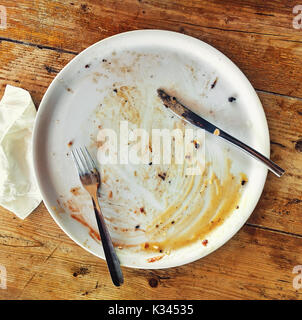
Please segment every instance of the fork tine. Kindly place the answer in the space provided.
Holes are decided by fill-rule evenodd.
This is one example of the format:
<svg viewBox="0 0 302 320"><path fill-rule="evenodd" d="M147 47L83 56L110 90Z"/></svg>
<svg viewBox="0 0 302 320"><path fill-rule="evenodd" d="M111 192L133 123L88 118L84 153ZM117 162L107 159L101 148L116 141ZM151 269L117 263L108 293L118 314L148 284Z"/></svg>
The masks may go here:
<svg viewBox="0 0 302 320"><path fill-rule="evenodd" d="M84 171L83 171L79 162L80 162L77 155L76 154L74 150L71 150L72 156L73 159L79 174L79 175L83 175L84 173Z"/></svg>
<svg viewBox="0 0 302 320"><path fill-rule="evenodd" d="M92 169L88 160L87 161L87 156L81 147L80 149L79 147L79 152L81 155L81 157L84 161L83 165L84 165L87 172L91 172L93 171L93 167Z"/></svg>
<svg viewBox="0 0 302 320"><path fill-rule="evenodd" d="M90 171L89 167L88 167L86 158L81 148L77 148L79 149L76 149L76 151L81 162L81 164L84 170L84 173L89 173Z"/></svg>
<svg viewBox="0 0 302 320"><path fill-rule="evenodd" d="M90 165L92 169L93 171L93 169L97 169L96 165L94 161L86 147L84 147L85 155L86 153L86 158L87 158Z"/></svg>

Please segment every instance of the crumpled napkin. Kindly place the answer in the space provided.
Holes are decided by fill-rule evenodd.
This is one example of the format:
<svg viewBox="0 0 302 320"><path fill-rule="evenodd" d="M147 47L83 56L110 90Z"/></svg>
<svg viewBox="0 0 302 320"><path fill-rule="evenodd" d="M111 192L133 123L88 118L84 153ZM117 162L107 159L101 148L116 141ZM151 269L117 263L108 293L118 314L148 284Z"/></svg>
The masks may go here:
<svg viewBox="0 0 302 320"><path fill-rule="evenodd" d="M19 218L24 219L38 206L42 199L34 175L32 155L32 134L34 122L36 114L36 110L30 95L26 90L8 85L7 85L4 94L0 103L0 205L10 211L16 214Z"/></svg>

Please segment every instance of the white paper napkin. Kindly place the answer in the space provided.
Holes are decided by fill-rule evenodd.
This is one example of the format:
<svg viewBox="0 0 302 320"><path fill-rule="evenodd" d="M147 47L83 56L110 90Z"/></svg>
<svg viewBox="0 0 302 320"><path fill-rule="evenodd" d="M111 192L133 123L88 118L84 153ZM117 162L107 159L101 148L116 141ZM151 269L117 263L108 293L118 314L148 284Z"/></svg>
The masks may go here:
<svg viewBox="0 0 302 320"><path fill-rule="evenodd" d="M19 218L23 219L27 216L38 206L42 199L36 183L33 169L32 150L32 132L36 114L36 110L30 95L26 90L8 85L7 85L2 99L0 102L0 205L12 212L16 214Z"/></svg>

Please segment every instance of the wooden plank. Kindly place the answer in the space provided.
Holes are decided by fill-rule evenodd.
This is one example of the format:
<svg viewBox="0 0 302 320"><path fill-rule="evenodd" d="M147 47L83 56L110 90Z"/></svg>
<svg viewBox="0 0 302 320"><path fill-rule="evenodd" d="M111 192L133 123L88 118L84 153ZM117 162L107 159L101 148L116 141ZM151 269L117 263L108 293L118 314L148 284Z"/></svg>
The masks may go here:
<svg viewBox="0 0 302 320"><path fill-rule="evenodd" d="M124 268L125 284L119 288L112 286L105 262L90 254L75 244L57 227L42 204L37 211L22 222L11 214L1 209L0 214L1 227L0 236L0 263L6 267L7 273L7 290L0 290L0 299L149 299L153 300L170 298L171 299L302 299L302 291L294 289L293 280L295 276L292 272L294 266L302 264L301 256L297 250L301 243L301 238L246 226L239 233L220 249L208 256L196 262L180 267L163 270L140 270Z"/></svg>
<svg viewBox="0 0 302 320"><path fill-rule="evenodd" d="M59 52L52 50L40 49L36 47L22 45L4 41L0 42L0 59L1 63L0 76L0 96L2 97L6 84L9 84L24 88L30 92L37 108L45 91L59 70L72 59L74 55Z"/></svg>
<svg viewBox="0 0 302 320"><path fill-rule="evenodd" d="M184 3L179 0L175 0L167 2L150 0L146 1L100 1L92 0L81 2L35 0L34 4L25 0L17 1L7 0L8 26L7 30L0 30L0 37L19 40L36 44L49 46L74 52L78 52L97 41L120 32L138 29L150 28L171 30L185 33L205 41L219 49L234 61L246 74L257 89L269 91L298 97L302 97L302 76L300 69L302 60L301 41L301 30L294 29L292 25L294 1L227 1L218 1L214 3L210 1L188 1Z"/></svg>
<svg viewBox="0 0 302 320"><path fill-rule="evenodd" d="M269 172L264 192L258 205L249 222L264 227L302 235L302 218L300 213L302 208L302 177L301 173L302 153L299 146L302 139L302 129L300 125L302 117L302 100L262 92L258 92L264 107L268 121L271 138L271 158L286 170L286 175L279 179ZM46 89L59 70L73 58L74 54L64 53L56 51L2 41L0 45L0 60L2 64L0 71L0 96L2 96L6 83L22 87L30 92L38 108L38 106Z"/></svg>
<svg viewBox="0 0 302 320"><path fill-rule="evenodd" d="M297 1L280 0L276 1L272 0L267 1L257 0L239 1L235 0L223 1L189 1L173 0L169 1L151 0L109 0L99 1L95 0L79 1L67 1L61 0L57 1L37 0L31 1L21 0L17 3L12 0L7 0L3 2L7 9L9 38L31 41L31 42L59 47L68 45L69 32L73 42L79 28L86 31L86 35L77 34L84 39L88 33L102 32L102 38L111 35L114 27L115 33L123 31L126 25L132 25L135 29L143 23L147 24L156 22L159 28L164 22L171 22L177 25L189 25L231 31L238 31L259 34L275 35L285 40L301 41L301 35L300 30L293 27L293 20L296 15L292 12ZM74 51L73 47L67 48ZM82 44L78 43L77 47ZM1 33L5 35L5 31Z"/></svg>
<svg viewBox="0 0 302 320"><path fill-rule="evenodd" d="M271 159L281 165L287 171L281 179L269 173L263 194L253 214L249 220L250 223L285 231L286 232L301 234L302 220L301 214L302 206L302 175L301 171L302 155L302 130L301 126L302 114L302 100L264 93L258 92L264 108L268 122L270 132L271 148Z"/></svg>
<svg viewBox="0 0 302 320"><path fill-rule="evenodd" d="M300 125L302 114L302 100L258 91L265 109L271 134L272 158L288 171L281 180L269 174L264 193L249 222L234 238L216 252L201 260L182 267L157 271L135 270L124 268L126 283L122 288L114 288L110 281L105 263L74 244L56 225L42 203L37 210L24 221L19 220L0 207L0 264L7 268L8 278L8 290L0 290L0 299L163 299L167 298L176 299L301 299L301 290L295 290L292 285L293 277L292 270L294 266L302 264L301 257L297 249L301 245L302 226L300 214L301 210L301 151L302 130ZM0 45L0 96L2 96L4 87L8 83L22 87L30 91L37 106L50 82L56 74L74 55L70 53L2 41ZM226 43L216 36L206 35L224 47ZM252 65L246 62L247 66L252 69ZM270 66L268 63L263 71ZM256 58L250 61L256 63ZM277 232L268 229L281 230ZM245 41L251 42L252 38Z"/></svg>

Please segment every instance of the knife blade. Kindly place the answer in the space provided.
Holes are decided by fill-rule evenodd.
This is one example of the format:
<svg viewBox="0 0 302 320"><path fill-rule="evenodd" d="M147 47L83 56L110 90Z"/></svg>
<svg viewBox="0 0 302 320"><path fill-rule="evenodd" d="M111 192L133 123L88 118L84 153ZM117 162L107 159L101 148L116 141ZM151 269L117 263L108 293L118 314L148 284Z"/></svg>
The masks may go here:
<svg viewBox="0 0 302 320"><path fill-rule="evenodd" d="M224 139L230 143L234 145L257 160L261 162L271 171L280 178L285 172L284 170L272 161L257 151L229 134L208 121L198 115L192 111L186 106L180 102L175 96L171 96L162 89L158 89L157 92L164 105L168 108L175 114L179 117L188 122L215 135L220 137Z"/></svg>

